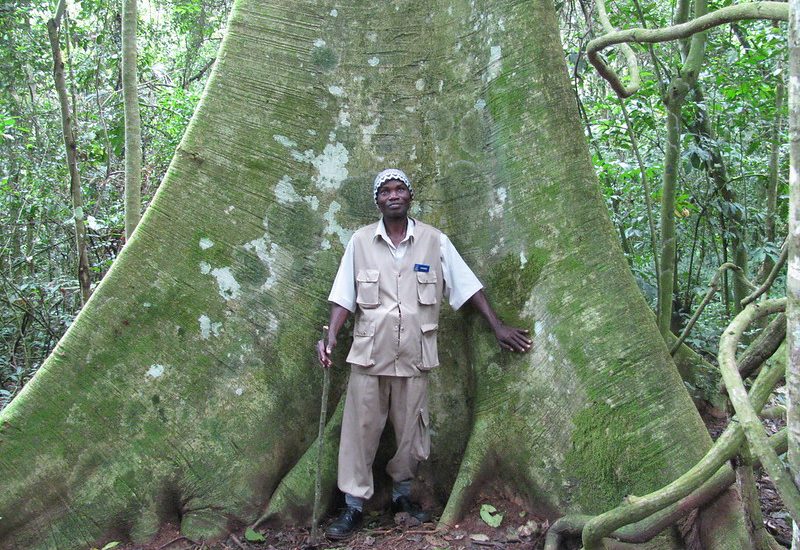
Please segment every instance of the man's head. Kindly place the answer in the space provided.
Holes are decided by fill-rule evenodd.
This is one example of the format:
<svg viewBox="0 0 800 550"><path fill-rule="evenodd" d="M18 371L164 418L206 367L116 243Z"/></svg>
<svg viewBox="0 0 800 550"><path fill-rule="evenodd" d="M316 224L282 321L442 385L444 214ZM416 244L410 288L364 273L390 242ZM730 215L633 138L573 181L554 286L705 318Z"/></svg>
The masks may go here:
<svg viewBox="0 0 800 550"><path fill-rule="evenodd" d="M402 218L406 217L413 195L413 189L409 179L403 171L394 168L384 170L377 175L373 185L375 202L384 217L389 219Z"/></svg>

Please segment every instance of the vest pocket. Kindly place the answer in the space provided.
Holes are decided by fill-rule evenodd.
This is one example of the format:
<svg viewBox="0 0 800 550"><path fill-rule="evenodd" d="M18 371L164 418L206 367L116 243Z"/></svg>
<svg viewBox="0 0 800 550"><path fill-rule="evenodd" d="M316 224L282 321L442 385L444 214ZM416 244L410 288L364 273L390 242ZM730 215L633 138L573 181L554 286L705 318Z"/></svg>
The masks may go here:
<svg viewBox="0 0 800 550"><path fill-rule="evenodd" d="M379 292L379 270L371 269L359 270L356 277L357 289L356 303L363 308L368 309L376 308L380 305Z"/></svg>
<svg viewBox="0 0 800 550"><path fill-rule="evenodd" d="M428 370L439 365L438 356L437 343L438 323L421 324L421 329L422 363L419 370Z"/></svg>
<svg viewBox="0 0 800 550"><path fill-rule="evenodd" d="M417 280L418 300L420 304L427 305L433 305L437 303L437 297L436 286L437 278L435 272L416 272Z"/></svg>
<svg viewBox="0 0 800 550"><path fill-rule="evenodd" d="M376 363L371 359L374 341L375 325L374 321L360 319L356 324L353 335L353 343L346 362L364 367L370 367Z"/></svg>
<svg viewBox="0 0 800 550"><path fill-rule="evenodd" d="M419 461L427 460L430 454L430 431L429 426L430 422L428 409L426 407L419 409L416 427L416 432L413 438L411 448L411 453L413 458Z"/></svg>

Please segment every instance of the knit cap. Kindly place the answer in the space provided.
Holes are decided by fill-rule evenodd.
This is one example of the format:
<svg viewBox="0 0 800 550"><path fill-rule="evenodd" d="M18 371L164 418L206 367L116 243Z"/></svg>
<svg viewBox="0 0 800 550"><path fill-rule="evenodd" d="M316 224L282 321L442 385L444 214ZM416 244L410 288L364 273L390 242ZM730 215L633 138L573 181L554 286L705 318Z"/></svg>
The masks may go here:
<svg viewBox="0 0 800 550"><path fill-rule="evenodd" d="M402 170L394 168L389 168L380 172L375 178L373 184L373 198L377 205L377 196L379 188L386 182L390 180L397 180L403 182L409 190L412 200L414 196L414 192L412 186L408 177Z"/></svg>

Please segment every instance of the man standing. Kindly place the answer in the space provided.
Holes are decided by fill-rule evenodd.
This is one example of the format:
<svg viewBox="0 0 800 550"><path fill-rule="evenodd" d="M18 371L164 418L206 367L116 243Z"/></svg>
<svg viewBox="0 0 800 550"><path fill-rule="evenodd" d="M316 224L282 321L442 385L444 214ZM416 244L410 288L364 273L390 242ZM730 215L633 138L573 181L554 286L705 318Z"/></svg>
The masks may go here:
<svg viewBox="0 0 800 550"><path fill-rule="evenodd" d="M340 539L350 536L361 524L363 503L373 495L372 465L387 416L392 420L398 450L387 466L387 472L393 480L392 509L396 512L406 512L422 522L429 516L410 500L411 483L419 463L428 458L430 443L428 427L428 371L438 365L437 336L440 305L445 296L455 311L468 301L487 320L502 348L525 353L531 346L528 331L507 326L500 321L485 296L482 285L460 256L446 235L430 226L408 217L414 189L405 173L397 169L387 169L376 175L373 186L373 198L383 218L376 223L359 229L348 243L330 294L331 310L327 343L319 340L317 349L320 365L329 369L338 333L350 313L355 313L353 344L347 358L351 368L344 411L338 463L338 486L345 494L347 507L325 532L331 538Z"/></svg>

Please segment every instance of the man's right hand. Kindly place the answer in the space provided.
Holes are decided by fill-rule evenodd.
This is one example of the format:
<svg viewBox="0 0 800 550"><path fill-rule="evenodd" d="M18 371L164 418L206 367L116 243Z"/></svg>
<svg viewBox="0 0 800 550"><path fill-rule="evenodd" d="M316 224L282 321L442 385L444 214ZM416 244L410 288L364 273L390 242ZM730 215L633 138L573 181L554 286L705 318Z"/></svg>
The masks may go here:
<svg viewBox="0 0 800 550"><path fill-rule="evenodd" d="M330 368L333 364L331 356L336 345L337 341L336 337L347 318L350 312L345 308L335 303L331 303L330 322L323 329L323 338L317 342L317 352L320 365L324 368Z"/></svg>
<svg viewBox="0 0 800 550"><path fill-rule="evenodd" d="M330 368L332 365L331 355L336 344L336 339L329 334L327 343L322 339L317 342L318 361L323 368Z"/></svg>

